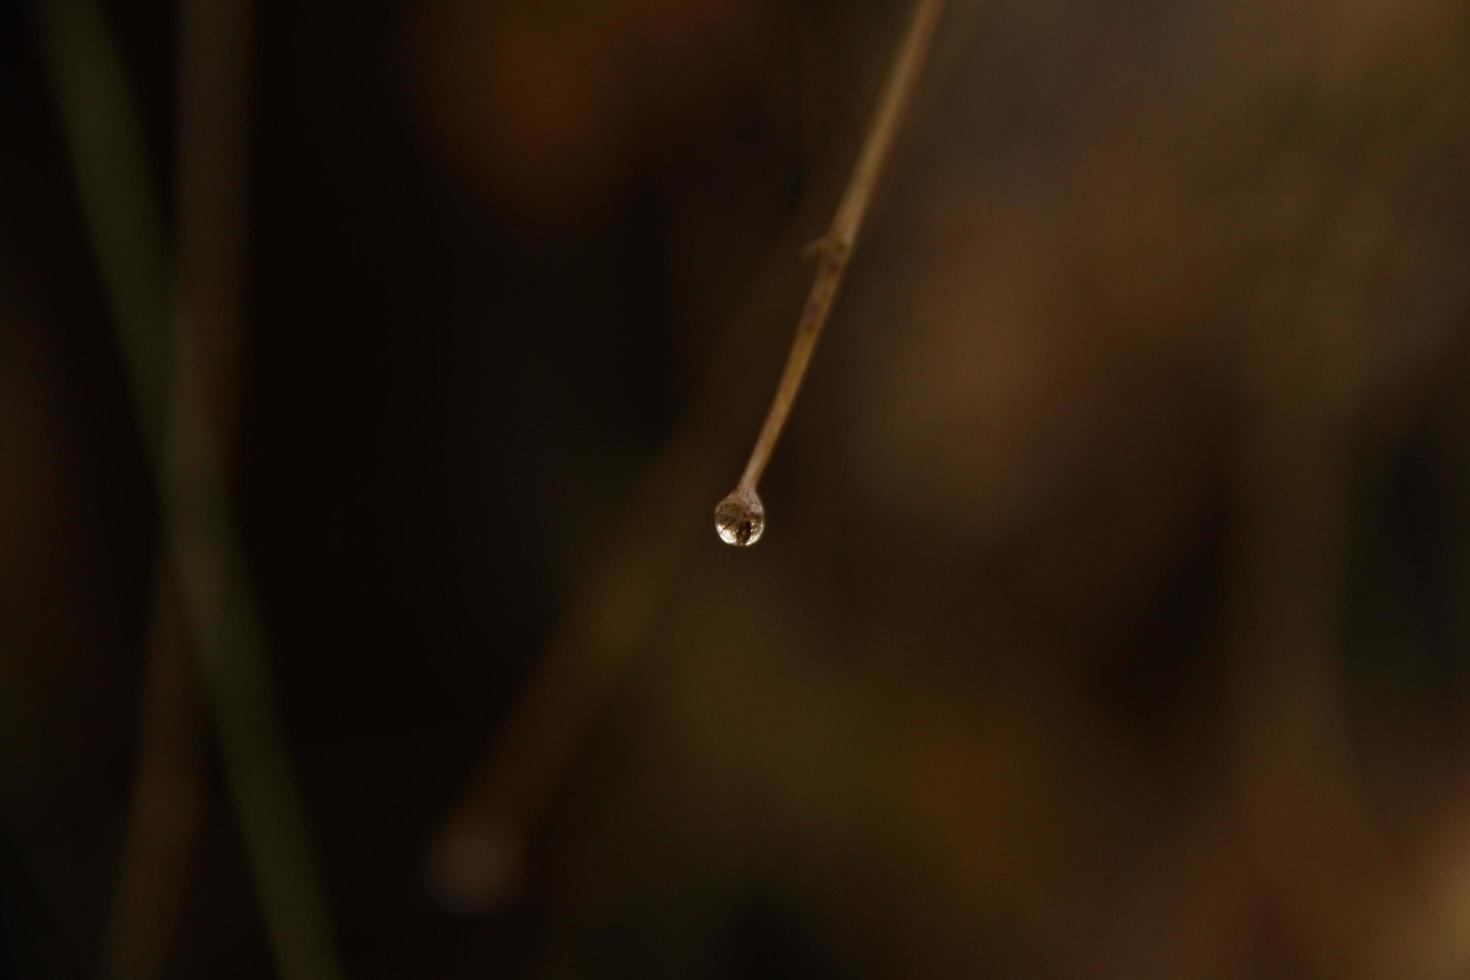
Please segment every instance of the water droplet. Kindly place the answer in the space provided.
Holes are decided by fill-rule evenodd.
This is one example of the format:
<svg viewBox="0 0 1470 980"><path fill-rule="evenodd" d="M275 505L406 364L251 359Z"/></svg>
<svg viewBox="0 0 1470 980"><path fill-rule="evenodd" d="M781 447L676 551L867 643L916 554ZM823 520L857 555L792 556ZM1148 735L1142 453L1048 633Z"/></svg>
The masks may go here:
<svg viewBox="0 0 1470 980"><path fill-rule="evenodd" d="M734 546L745 547L755 544L762 536L765 526L765 512L762 502L754 491L736 491L719 502L714 511L716 531L723 542Z"/></svg>

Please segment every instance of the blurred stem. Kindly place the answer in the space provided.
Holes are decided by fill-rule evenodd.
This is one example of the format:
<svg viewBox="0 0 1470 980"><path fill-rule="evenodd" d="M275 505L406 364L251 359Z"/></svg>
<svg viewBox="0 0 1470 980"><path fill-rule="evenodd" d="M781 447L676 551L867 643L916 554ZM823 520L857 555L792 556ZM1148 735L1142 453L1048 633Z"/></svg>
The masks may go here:
<svg viewBox="0 0 1470 980"><path fill-rule="evenodd" d="M168 316L165 238L129 79L96 0L36 0L35 11L40 43L67 144L81 213L94 250L103 289L127 375L145 451L157 472L162 459L170 352L163 327Z"/></svg>
<svg viewBox="0 0 1470 980"><path fill-rule="evenodd" d="M330 980L341 975L276 706L257 601L247 575L242 546L233 525L206 388L207 361L195 318L210 316L210 305L198 302L195 277L185 277L172 304L168 296L172 275L131 84L101 11L93 0L36 0L39 37L68 145L83 217L93 245L148 458L159 491L165 562L171 562L215 723L228 781L280 973L291 980ZM205 37L197 12L229 10L217 0L199 0L199 8L186 10L182 33L185 67L195 63L187 46ZM181 126L200 119L185 84ZM213 39L248 47L248 33L235 29ZM192 171L186 132L182 180ZM181 212L198 203L185 187ZM245 48L237 46L238 65L244 65Z"/></svg>
<svg viewBox="0 0 1470 980"><path fill-rule="evenodd" d="M163 974L188 889L204 807L202 735L203 721L197 677L179 585L171 566L165 562L157 573L142 687L139 727L128 823L109 919L104 956L104 975L115 980L146 980Z"/></svg>
<svg viewBox="0 0 1470 980"><path fill-rule="evenodd" d="M208 391L217 428L220 466L229 466L234 460L232 423L238 418L238 351L245 307L246 173L252 12L249 4L186 0L180 5L177 90L177 243L180 299L192 309L209 364ZM110 909L104 973L115 980L145 980L163 974L186 899L203 810L202 707L178 577L167 563L158 572L144 677L133 792L118 881ZM169 404L171 430L189 422L179 417L180 399Z"/></svg>

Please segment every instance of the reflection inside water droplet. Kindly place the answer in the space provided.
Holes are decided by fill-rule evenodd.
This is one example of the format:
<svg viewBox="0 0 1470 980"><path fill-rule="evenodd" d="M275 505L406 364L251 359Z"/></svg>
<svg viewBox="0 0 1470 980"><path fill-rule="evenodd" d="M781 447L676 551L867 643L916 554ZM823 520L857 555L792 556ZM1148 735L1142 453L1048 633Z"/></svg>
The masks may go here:
<svg viewBox="0 0 1470 980"><path fill-rule="evenodd" d="M762 536L765 525L765 514L762 502L754 491L736 491L720 501L714 512L716 530L721 540L733 546L745 547L755 544Z"/></svg>

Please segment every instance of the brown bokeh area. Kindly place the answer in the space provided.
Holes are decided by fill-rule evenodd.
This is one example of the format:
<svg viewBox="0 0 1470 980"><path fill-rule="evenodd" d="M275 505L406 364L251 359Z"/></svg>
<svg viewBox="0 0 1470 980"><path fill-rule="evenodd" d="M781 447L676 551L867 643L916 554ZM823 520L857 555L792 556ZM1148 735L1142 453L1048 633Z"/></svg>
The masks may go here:
<svg viewBox="0 0 1470 980"><path fill-rule="evenodd" d="M323 948L345 977L1386 978L1452 979L1470 973L1470 15L1462 2L952 0L788 428L761 486L769 524L755 548L722 547L709 514L744 465L812 277L800 251L828 222L912 5L744 0L242 4L249 95L222 124L178 91L192 23L170 4L100 5L133 84L176 283L214 364L172 368L205 391L195 422L223 434L220 473L278 715L233 700L190 610L190 572L156 482L37 29L42 2L0 17L0 113L12 135L0 160L0 871L0 976L248 977L300 975L300 949ZM281 908L312 908L272 876L271 816L299 810L310 860L287 870L319 885L324 917L281 928ZM239 719L275 733L290 759L280 810L238 775L272 744Z"/></svg>

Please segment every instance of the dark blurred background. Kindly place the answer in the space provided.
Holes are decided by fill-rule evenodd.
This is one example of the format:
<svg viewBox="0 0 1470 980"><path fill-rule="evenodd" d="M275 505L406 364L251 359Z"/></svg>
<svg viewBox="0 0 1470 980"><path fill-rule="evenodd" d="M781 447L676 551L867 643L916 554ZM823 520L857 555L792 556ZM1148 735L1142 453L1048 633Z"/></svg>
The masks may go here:
<svg viewBox="0 0 1470 980"><path fill-rule="evenodd" d="M721 547L708 515L741 471L812 275L799 249L824 231L912 8L900 0L554 0L173 4L34 0L0 11L0 967L4 977L1278 977L1449 978L1470 975L1470 16L1460 0L953 1L796 412L763 487L770 529L753 551ZM160 364L140 336L200 349L167 361L158 453L139 381ZM146 168L132 176L105 138L90 172L75 134L88 123L138 138ZM226 502L192 533L190 500ZM127 90L93 72L113 51Z"/></svg>

